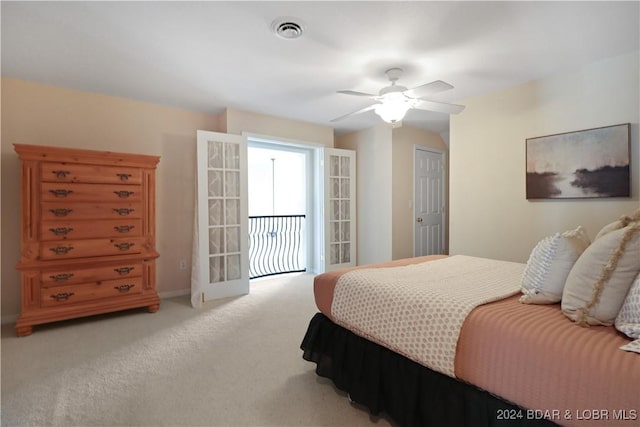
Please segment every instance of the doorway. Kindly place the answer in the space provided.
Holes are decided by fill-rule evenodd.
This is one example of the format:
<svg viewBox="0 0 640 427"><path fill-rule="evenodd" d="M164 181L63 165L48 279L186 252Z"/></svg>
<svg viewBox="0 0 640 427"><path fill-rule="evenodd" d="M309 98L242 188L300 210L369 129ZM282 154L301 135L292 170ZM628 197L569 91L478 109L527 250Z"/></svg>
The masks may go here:
<svg viewBox="0 0 640 427"><path fill-rule="evenodd" d="M414 189L415 193L414 214L415 219L414 228L414 256L445 254L445 153L439 150L415 145L414 152Z"/></svg>
<svg viewBox="0 0 640 427"><path fill-rule="evenodd" d="M312 150L275 141L248 139L248 200L249 222L249 275L250 279L294 272L305 272L310 267L313 239L312 228L313 173Z"/></svg>

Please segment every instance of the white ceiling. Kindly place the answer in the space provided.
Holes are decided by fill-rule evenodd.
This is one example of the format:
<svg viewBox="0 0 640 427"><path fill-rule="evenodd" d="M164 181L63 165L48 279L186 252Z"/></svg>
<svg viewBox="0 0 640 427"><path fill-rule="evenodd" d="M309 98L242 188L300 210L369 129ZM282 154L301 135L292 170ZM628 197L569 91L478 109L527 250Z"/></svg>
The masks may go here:
<svg viewBox="0 0 640 427"><path fill-rule="evenodd" d="M383 70L400 66L406 71L398 83L410 88L435 80L444 80L456 88L433 96L433 100L459 103L466 98L523 83L595 61L640 49L640 2L454 2L420 2L416 1L362 2L1 2L2 75L216 114L228 107L336 127L337 134L373 126L381 120L372 111L334 124L329 120L370 104L368 99L335 93L347 89L375 93L388 83ZM410 110L404 123L438 132L448 130L448 115ZM285 40L272 34L271 22L282 16L293 17L306 29L301 39Z"/></svg>

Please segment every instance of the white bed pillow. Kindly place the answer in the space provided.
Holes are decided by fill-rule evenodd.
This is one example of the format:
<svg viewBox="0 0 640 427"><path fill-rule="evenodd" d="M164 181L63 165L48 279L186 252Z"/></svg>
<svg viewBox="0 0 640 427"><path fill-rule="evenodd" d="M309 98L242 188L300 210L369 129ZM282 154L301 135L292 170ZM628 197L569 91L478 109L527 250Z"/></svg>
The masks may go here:
<svg viewBox="0 0 640 427"><path fill-rule="evenodd" d="M564 288L561 307L564 314L579 324L584 325L612 325L623 303L631 285L640 270L640 223L633 222L626 227L609 232L593 242L583 253L577 261L569 274Z"/></svg>
<svg viewBox="0 0 640 427"><path fill-rule="evenodd" d="M633 282L620 310L615 320L615 328L631 338L640 339L640 274L638 274Z"/></svg>
<svg viewBox="0 0 640 427"><path fill-rule="evenodd" d="M621 349L626 351L638 353L640 354L640 338L636 340L632 341L624 345L619 347Z"/></svg>
<svg viewBox="0 0 640 427"><path fill-rule="evenodd" d="M550 304L559 302L562 298L563 290L566 280L574 264L579 257L590 244L589 238L583 226L579 226L575 229L544 238L535 246L531 253L522 276L521 285L522 295L519 302L530 304Z"/></svg>
<svg viewBox="0 0 640 427"><path fill-rule="evenodd" d="M629 225L620 220L616 220L616 221L606 225L599 231L594 240L595 241L602 237L610 232L620 229L627 225Z"/></svg>
<svg viewBox="0 0 640 427"><path fill-rule="evenodd" d="M624 215L619 219L611 223L606 225L599 231L594 240L594 241L605 235L612 231L623 228L627 226L631 223L640 221L640 208L631 215Z"/></svg>

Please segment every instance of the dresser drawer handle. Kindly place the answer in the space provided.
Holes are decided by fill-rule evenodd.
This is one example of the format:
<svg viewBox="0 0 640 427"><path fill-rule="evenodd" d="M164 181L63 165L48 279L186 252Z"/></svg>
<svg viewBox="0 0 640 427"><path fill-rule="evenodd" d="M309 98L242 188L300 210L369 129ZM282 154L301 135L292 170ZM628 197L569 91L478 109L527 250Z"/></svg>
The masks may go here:
<svg viewBox="0 0 640 427"><path fill-rule="evenodd" d="M118 226L114 227L115 231L119 232L120 233L126 233L132 230L135 226L126 225L124 226Z"/></svg>
<svg viewBox="0 0 640 427"><path fill-rule="evenodd" d="M54 295L51 295L51 298L59 302L62 301L67 301L70 297L74 295L74 293L72 292L67 292L63 293L59 293Z"/></svg>
<svg viewBox="0 0 640 427"><path fill-rule="evenodd" d="M118 243L113 245L120 250L128 250L135 245L132 243L124 242L126 243Z"/></svg>
<svg viewBox="0 0 640 427"><path fill-rule="evenodd" d="M65 235L74 230L72 229L74 228L66 227L59 227L55 228L50 228L49 231L51 231L54 235L59 236L67 236Z"/></svg>
<svg viewBox="0 0 640 427"><path fill-rule="evenodd" d="M135 193L132 191L120 190L122 191L114 191L114 195L115 194L120 198L127 198Z"/></svg>
<svg viewBox="0 0 640 427"><path fill-rule="evenodd" d="M50 209L49 211L55 215L53 216L59 217L63 217L67 215L73 211L72 209L60 208L56 209Z"/></svg>
<svg viewBox="0 0 640 427"><path fill-rule="evenodd" d="M123 285L115 286L114 289L115 289L122 293L128 292L128 291L136 285L133 284L127 284Z"/></svg>
<svg viewBox="0 0 640 427"><path fill-rule="evenodd" d="M114 271L118 273L120 275L126 275L130 273L130 272L134 270L134 267L123 267L119 268L115 268Z"/></svg>
<svg viewBox="0 0 640 427"><path fill-rule="evenodd" d="M55 190L49 190L49 192L53 194L55 197L59 197L60 198L65 197L74 192L71 190L61 189L57 189Z"/></svg>
<svg viewBox="0 0 640 427"><path fill-rule="evenodd" d="M122 216L125 216L134 211L134 209L132 208L113 208L113 211L117 213Z"/></svg>
<svg viewBox="0 0 640 427"><path fill-rule="evenodd" d="M128 181L128 180L132 175L130 174L120 173L115 174L120 178L121 181Z"/></svg>
<svg viewBox="0 0 640 427"><path fill-rule="evenodd" d="M74 274L72 273L61 273L63 274L50 275L49 277L52 279L57 282L64 281L68 280L74 276Z"/></svg>
<svg viewBox="0 0 640 427"><path fill-rule="evenodd" d="M57 246L59 247L49 248L49 250L53 252L57 255L66 254L75 248L72 246Z"/></svg>
<svg viewBox="0 0 640 427"><path fill-rule="evenodd" d="M66 216L73 212L73 209L49 209L49 213L50 212L55 216Z"/></svg>
<svg viewBox="0 0 640 427"><path fill-rule="evenodd" d="M65 179L67 175L71 173L70 171L60 170L55 170L51 172L59 179Z"/></svg>

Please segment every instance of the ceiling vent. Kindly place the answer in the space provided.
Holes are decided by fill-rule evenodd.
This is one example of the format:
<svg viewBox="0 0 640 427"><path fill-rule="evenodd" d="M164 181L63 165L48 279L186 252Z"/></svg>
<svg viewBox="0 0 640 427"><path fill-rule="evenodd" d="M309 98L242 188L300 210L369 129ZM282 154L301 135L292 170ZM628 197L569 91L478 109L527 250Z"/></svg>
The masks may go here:
<svg viewBox="0 0 640 427"><path fill-rule="evenodd" d="M273 21L271 26L274 33L278 36L285 39L294 39L298 38L302 35L303 31L303 26L293 18L288 17L286 18L280 18Z"/></svg>

